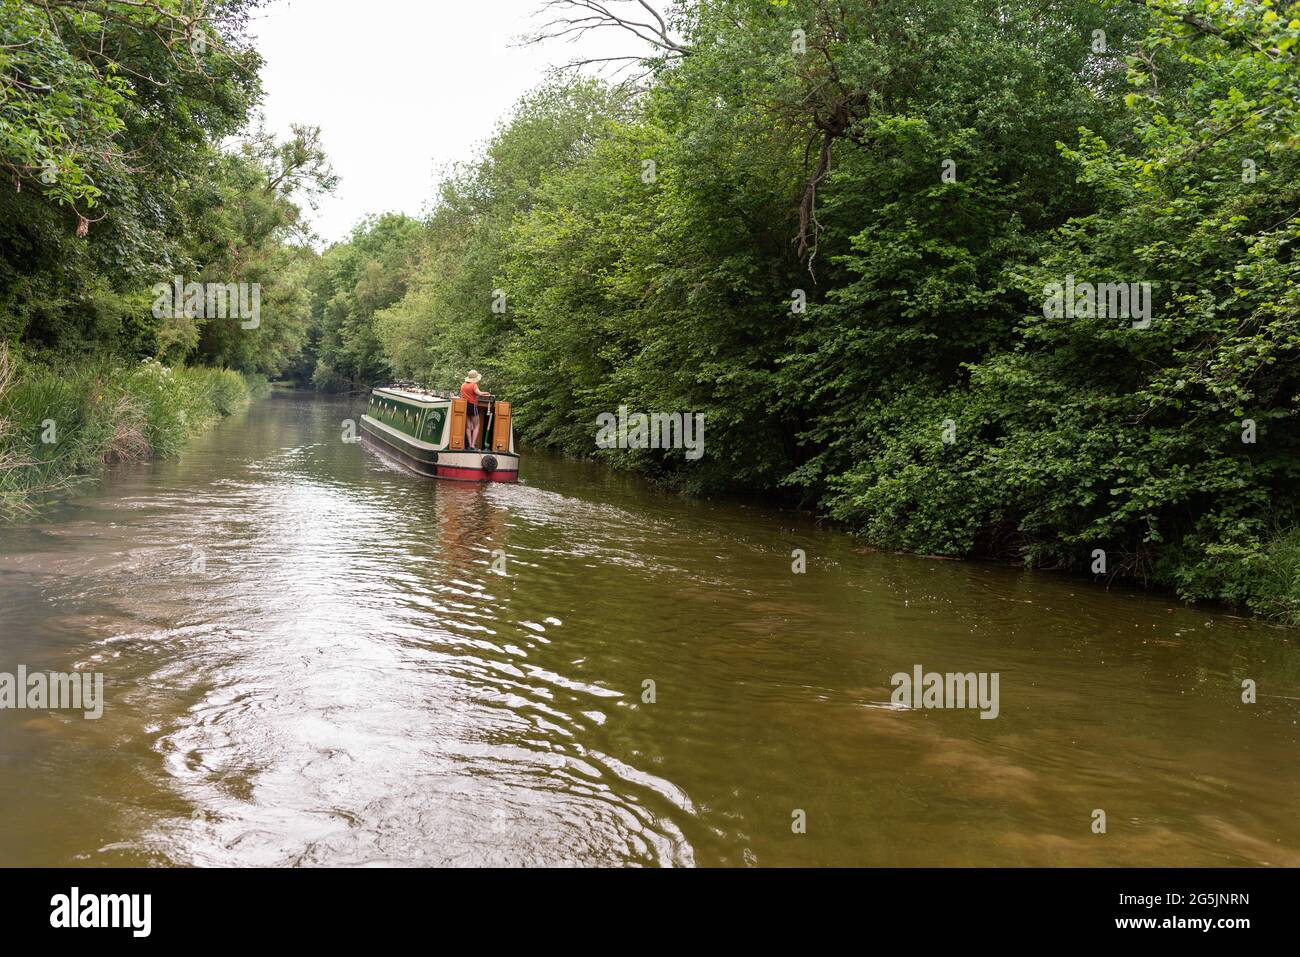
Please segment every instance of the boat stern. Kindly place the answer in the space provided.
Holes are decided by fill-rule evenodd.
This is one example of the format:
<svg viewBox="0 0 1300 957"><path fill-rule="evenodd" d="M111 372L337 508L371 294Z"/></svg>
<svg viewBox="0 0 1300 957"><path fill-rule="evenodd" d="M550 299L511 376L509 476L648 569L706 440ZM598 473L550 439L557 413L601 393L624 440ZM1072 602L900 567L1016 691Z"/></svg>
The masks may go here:
<svg viewBox="0 0 1300 957"><path fill-rule="evenodd" d="M474 450L440 452L436 464L436 474L438 478L464 481L509 483L518 481L519 459L517 455L494 452L481 452Z"/></svg>

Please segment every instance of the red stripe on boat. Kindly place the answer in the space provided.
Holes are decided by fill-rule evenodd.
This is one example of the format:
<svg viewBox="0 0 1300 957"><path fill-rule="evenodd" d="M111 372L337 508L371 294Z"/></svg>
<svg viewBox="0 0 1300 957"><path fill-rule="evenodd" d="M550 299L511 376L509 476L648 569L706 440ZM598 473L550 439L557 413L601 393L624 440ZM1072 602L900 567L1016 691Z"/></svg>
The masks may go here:
<svg viewBox="0 0 1300 957"><path fill-rule="evenodd" d="M437 470L437 477L444 478L478 481L517 482L518 470L498 470L490 473L482 469L449 467L438 465Z"/></svg>

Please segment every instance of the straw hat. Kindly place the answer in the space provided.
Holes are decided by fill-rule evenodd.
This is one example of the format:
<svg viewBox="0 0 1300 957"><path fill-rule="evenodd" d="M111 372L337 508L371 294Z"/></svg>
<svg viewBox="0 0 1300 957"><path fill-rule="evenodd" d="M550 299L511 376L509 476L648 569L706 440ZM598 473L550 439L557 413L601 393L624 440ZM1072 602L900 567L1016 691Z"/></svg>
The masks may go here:
<svg viewBox="0 0 1300 957"><path fill-rule="evenodd" d="M471 383L478 383L482 377L480 373L472 370L467 374L465 381Z"/></svg>

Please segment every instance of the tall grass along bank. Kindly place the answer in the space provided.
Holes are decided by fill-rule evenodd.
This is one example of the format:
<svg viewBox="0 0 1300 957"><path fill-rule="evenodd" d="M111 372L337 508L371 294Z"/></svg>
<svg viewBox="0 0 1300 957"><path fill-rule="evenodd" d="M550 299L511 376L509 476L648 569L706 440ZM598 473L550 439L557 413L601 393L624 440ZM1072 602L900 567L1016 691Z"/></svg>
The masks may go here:
<svg viewBox="0 0 1300 957"><path fill-rule="evenodd" d="M30 511L40 500L68 489L79 480L98 474L104 465L176 455L191 437L267 392L265 380L228 370L203 367L170 368L150 359L135 365L113 357L73 362L33 360L0 344L0 519L8 520Z"/></svg>

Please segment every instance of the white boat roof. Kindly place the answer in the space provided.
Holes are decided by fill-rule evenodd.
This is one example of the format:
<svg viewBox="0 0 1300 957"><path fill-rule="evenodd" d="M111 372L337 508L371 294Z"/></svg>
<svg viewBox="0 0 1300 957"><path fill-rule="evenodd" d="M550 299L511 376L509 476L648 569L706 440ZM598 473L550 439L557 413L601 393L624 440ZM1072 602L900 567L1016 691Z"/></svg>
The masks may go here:
<svg viewBox="0 0 1300 957"><path fill-rule="evenodd" d="M426 390L419 390L410 388L380 387L373 391L422 405L431 405L450 401L452 396Z"/></svg>

